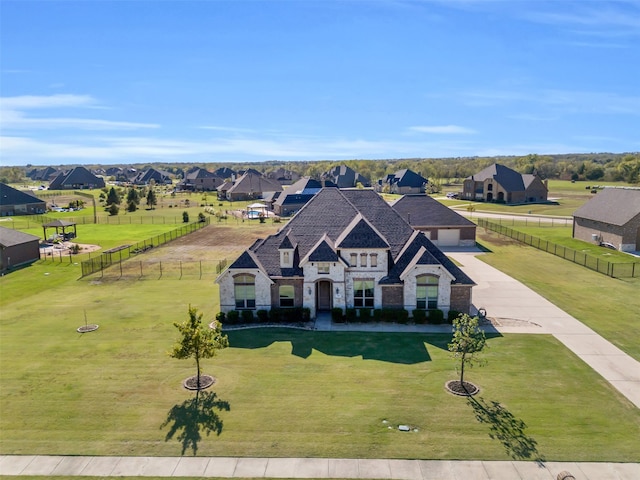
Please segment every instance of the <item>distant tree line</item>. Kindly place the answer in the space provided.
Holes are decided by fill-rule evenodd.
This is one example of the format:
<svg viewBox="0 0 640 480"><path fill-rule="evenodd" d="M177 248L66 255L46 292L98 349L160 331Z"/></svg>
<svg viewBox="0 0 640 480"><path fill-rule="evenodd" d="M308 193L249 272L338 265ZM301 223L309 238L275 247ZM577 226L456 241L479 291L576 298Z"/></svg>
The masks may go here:
<svg viewBox="0 0 640 480"><path fill-rule="evenodd" d="M544 179L585 180L590 181L622 181L633 184L640 184L640 153L597 153L593 154L570 154L480 157L389 159L368 160L360 159L341 161L320 160L316 161L274 161L249 163L197 162L187 167L183 164L169 163L118 165L134 167L140 171L151 167L169 172L177 179L183 179L186 172L197 166L212 171L222 167L227 167L237 171L251 168L266 174L281 168L293 171L301 175L319 179L322 174L334 166L345 164L373 182L399 170L408 168L433 182L460 182L467 177L494 163L503 164L521 173L535 173ZM0 172L0 181L7 183L19 183L25 180L26 167L1 167ZM97 168L103 165L84 165L89 168Z"/></svg>

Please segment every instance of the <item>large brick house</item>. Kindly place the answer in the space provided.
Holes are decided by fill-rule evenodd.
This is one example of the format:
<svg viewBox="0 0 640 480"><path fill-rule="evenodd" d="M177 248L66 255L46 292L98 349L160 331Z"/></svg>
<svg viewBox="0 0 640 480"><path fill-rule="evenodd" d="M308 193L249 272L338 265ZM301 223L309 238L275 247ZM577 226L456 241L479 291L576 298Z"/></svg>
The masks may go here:
<svg viewBox="0 0 640 480"><path fill-rule="evenodd" d="M21 191L3 183L0 183L0 216L42 214L46 212L46 202L36 197L30 193Z"/></svg>
<svg viewBox="0 0 640 480"><path fill-rule="evenodd" d="M640 189L607 188L601 191L581 207L573 213L573 237L584 241L599 243L605 242L613 245L620 251L640 251Z"/></svg>
<svg viewBox="0 0 640 480"><path fill-rule="evenodd" d="M494 164L465 179L463 185L462 199L468 200L514 204L547 202L548 186L535 174L521 174L503 165Z"/></svg>
<svg viewBox="0 0 640 480"><path fill-rule="evenodd" d="M414 229L373 190L323 188L277 233L257 241L234 261L216 280L220 290L221 311L297 307L308 307L313 318L319 312L337 308L403 308L411 312L416 309L441 309L445 314L450 310L469 312L473 282L421 232Z"/></svg>

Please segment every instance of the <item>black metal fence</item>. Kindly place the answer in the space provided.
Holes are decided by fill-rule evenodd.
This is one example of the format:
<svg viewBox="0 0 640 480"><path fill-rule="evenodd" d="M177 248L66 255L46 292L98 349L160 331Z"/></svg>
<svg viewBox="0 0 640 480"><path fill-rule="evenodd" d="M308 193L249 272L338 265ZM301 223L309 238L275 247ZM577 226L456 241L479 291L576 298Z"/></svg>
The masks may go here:
<svg viewBox="0 0 640 480"><path fill-rule="evenodd" d="M151 249L167 243L198 230L210 224L210 217L205 217L203 221L190 223L176 229L132 245L123 245L104 252L99 256L82 262L82 277L101 271L116 263L120 263L124 260L134 257Z"/></svg>
<svg viewBox="0 0 640 480"><path fill-rule="evenodd" d="M623 263L606 261L595 256L584 253L516 230L509 227L492 222L485 219L478 219L478 226L498 233L528 245L563 258L577 264L588 268L594 271L616 278L627 278L640 277L640 262L627 262Z"/></svg>
<svg viewBox="0 0 640 480"><path fill-rule="evenodd" d="M160 260L153 259L147 260L129 259L125 261L118 258L110 268L101 271L100 279L109 280L116 280L124 278L128 279L185 280L201 279L213 280L223 271L227 264L227 259L206 261Z"/></svg>

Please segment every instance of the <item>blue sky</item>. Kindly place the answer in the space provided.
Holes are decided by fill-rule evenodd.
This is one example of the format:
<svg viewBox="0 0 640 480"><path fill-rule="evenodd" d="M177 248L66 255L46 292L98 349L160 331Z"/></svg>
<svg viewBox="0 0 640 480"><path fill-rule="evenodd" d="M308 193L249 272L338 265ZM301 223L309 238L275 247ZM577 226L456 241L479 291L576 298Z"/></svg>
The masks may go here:
<svg viewBox="0 0 640 480"><path fill-rule="evenodd" d="M313 1L58 1L0 0L0 149L2 165L91 163L216 162L372 159L640 151L640 1L473 1L335 0Z"/></svg>

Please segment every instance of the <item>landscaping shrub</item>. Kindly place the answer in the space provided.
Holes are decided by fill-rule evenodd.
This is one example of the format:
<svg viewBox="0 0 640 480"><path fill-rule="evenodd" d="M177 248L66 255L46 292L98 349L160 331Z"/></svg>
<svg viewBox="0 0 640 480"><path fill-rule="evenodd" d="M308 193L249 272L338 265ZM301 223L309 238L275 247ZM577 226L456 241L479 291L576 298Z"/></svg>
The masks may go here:
<svg viewBox="0 0 640 480"><path fill-rule="evenodd" d="M332 321L338 323L343 323L344 321L343 310L340 308L336 307L331 309L331 313Z"/></svg>
<svg viewBox="0 0 640 480"><path fill-rule="evenodd" d="M430 324L438 325L444 323L444 314L442 310L438 309L430 309L428 312L428 319Z"/></svg>
<svg viewBox="0 0 640 480"><path fill-rule="evenodd" d="M360 321L366 323L366 322L370 322L372 309L368 308L363 308L359 310L359 313Z"/></svg>
<svg viewBox="0 0 640 480"><path fill-rule="evenodd" d="M345 318L347 322L355 322L357 317L357 310L354 308L346 308L345 314Z"/></svg>
<svg viewBox="0 0 640 480"><path fill-rule="evenodd" d="M381 320L384 322L394 322L396 315L397 310L396 309L388 308L383 308L381 312Z"/></svg>
<svg viewBox="0 0 640 480"><path fill-rule="evenodd" d="M406 324L408 323L409 313L405 308L397 310L397 322L401 324Z"/></svg>
<svg viewBox="0 0 640 480"><path fill-rule="evenodd" d="M182 215L184 224L189 222L189 213L187 211L183 211Z"/></svg>
<svg viewBox="0 0 640 480"><path fill-rule="evenodd" d="M427 319L426 312L424 309L417 309L412 311L412 316L415 323L416 324L425 324Z"/></svg>
<svg viewBox="0 0 640 480"><path fill-rule="evenodd" d="M202 223L206 221L206 217L205 217L204 213L200 212L198 215L198 220L201 224Z"/></svg>
<svg viewBox="0 0 640 480"><path fill-rule="evenodd" d="M269 313L267 310L261 309L256 312L256 315L260 323L267 323L269 319Z"/></svg>
<svg viewBox="0 0 640 480"><path fill-rule="evenodd" d="M302 310L302 321L305 322L309 322L311 318L310 315L311 312L309 307L303 307Z"/></svg>
<svg viewBox="0 0 640 480"><path fill-rule="evenodd" d="M454 319L458 317L461 313L461 312L454 310L449 310L447 317L447 322L451 324L452 324Z"/></svg>
<svg viewBox="0 0 640 480"><path fill-rule="evenodd" d="M242 310L241 314L242 322L246 324L248 324L253 323L254 319L254 315L252 310Z"/></svg>
<svg viewBox="0 0 640 480"><path fill-rule="evenodd" d="M221 311L216 314L216 321L223 324L226 322L226 313Z"/></svg>
<svg viewBox="0 0 640 480"><path fill-rule="evenodd" d="M227 313L227 320L228 324L233 325L238 324L240 315L238 311L236 310L232 310Z"/></svg>
<svg viewBox="0 0 640 480"><path fill-rule="evenodd" d="M373 312L373 318L375 322L380 322L382 319L382 310L380 309L374 309Z"/></svg>
<svg viewBox="0 0 640 480"><path fill-rule="evenodd" d="M275 323L279 323L281 319L281 310L277 308L272 308L269 312L269 318L271 322Z"/></svg>

